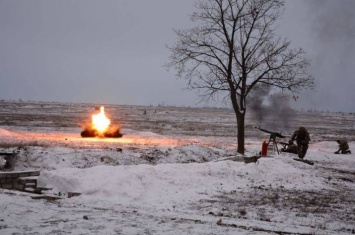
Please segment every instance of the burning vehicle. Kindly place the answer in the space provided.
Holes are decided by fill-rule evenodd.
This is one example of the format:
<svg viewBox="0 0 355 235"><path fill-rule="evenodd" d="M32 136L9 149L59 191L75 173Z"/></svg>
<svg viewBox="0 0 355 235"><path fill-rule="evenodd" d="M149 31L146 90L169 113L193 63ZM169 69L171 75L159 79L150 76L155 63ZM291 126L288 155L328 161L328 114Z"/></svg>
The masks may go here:
<svg viewBox="0 0 355 235"><path fill-rule="evenodd" d="M90 137L109 138L120 138L123 136L120 132L120 126L111 126L110 128L111 120L106 117L105 113L104 106L101 106L100 109L99 113L92 115L92 120L91 124L87 125L81 133L81 137Z"/></svg>

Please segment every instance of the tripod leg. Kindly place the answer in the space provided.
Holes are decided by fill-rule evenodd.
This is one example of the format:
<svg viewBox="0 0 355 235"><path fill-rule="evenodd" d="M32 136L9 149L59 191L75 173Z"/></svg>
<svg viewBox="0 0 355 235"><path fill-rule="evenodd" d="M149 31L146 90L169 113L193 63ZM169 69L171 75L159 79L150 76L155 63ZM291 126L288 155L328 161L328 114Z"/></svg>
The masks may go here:
<svg viewBox="0 0 355 235"><path fill-rule="evenodd" d="M279 155L279 150L276 142L275 141L276 150L277 148L277 152Z"/></svg>
<svg viewBox="0 0 355 235"><path fill-rule="evenodd" d="M274 150L275 153L275 148L276 150L279 155L279 151L276 140L274 138L273 142L273 146Z"/></svg>

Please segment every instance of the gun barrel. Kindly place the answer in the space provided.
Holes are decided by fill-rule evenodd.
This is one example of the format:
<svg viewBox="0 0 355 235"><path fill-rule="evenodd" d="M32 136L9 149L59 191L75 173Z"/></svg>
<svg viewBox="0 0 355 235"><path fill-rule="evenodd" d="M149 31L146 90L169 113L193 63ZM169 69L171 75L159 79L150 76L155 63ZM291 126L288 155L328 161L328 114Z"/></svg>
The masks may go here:
<svg viewBox="0 0 355 235"><path fill-rule="evenodd" d="M283 135L279 133L266 130L259 127L258 128L259 130L270 134L280 138L285 138L285 136L283 136Z"/></svg>
<svg viewBox="0 0 355 235"><path fill-rule="evenodd" d="M263 129L259 127L258 129L261 131L271 134L273 134L273 132Z"/></svg>

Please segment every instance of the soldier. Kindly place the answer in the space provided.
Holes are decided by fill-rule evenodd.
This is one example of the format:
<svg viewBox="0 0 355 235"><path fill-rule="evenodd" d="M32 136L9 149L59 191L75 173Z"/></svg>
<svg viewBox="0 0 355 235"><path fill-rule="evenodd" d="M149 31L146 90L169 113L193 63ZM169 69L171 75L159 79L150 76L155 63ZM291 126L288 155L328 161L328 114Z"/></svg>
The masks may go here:
<svg viewBox="0 0 355 235"><path fill-rule="evenodd" d="M338 153L345 154L349 154L347 153L351 154L351 151L349 150L349 146L346 140L337 140L337 142L339 146L339 150L334 153L336 154L340 154Z"/></svg>
<svg viewBox="0 0 355 235"><path fill-rule="evenodd" d="M296 140L297 144L297 153L299 157L299 158L303 159L307 153L309 141L310 141L310 137L308 131L303 127L299 127L299 129L295 131L291 138L292 142L294 140Z"/></svg>

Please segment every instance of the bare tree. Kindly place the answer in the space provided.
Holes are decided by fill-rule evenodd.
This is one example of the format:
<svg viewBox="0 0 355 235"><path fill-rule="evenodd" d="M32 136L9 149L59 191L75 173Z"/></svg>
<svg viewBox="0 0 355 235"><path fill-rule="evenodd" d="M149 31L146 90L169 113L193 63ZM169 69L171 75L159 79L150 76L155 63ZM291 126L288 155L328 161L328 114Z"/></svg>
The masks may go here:
<svg viewBox="0 0 355 235"><path fill-rule="evenodd" d="M306 73L310 62L304 58L305 52L301 49L289 49L290 41L282 39L275 34L275 24L284 11L284 0L199 0L196 4L197 11L191 15L192 22L197 23L195 27L185 30L174 30L179 40L170 48L171 54L167 67L176 69L178 77L187 78L189 88L203 90L202 96L206 98L214 97L217 93L221 93L230 100L236 115L238 140L238 152L244 154L245 148L244 140L245 134L245 116L247 108L247 99L253 91L260 89L266 86L273 90L288 91L295 94L304 88L310 88L314 86L313 78Z"/></svg>

